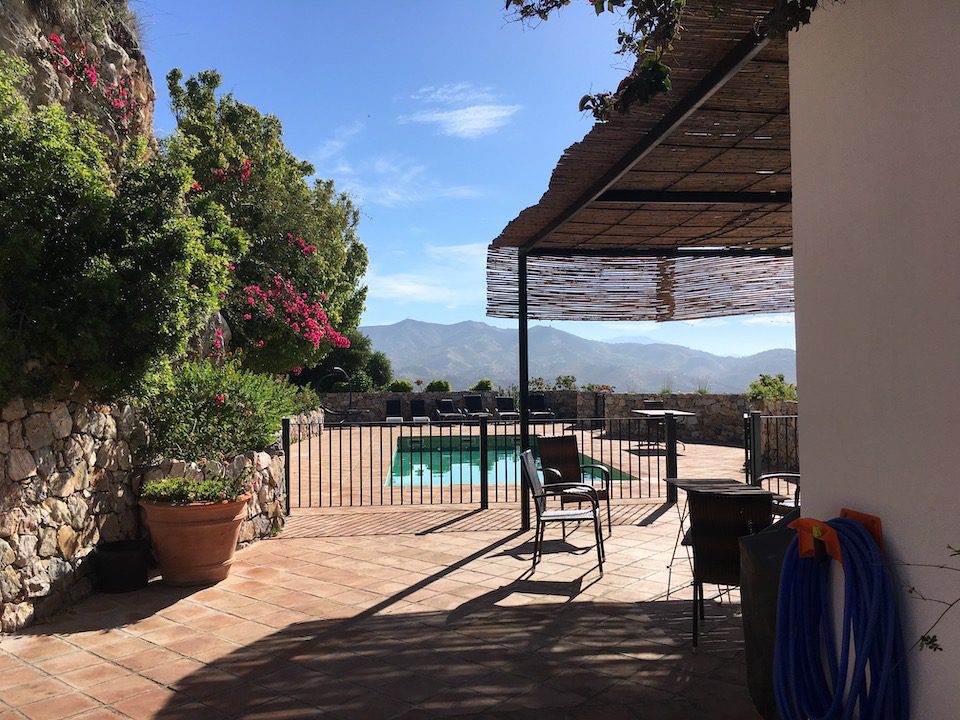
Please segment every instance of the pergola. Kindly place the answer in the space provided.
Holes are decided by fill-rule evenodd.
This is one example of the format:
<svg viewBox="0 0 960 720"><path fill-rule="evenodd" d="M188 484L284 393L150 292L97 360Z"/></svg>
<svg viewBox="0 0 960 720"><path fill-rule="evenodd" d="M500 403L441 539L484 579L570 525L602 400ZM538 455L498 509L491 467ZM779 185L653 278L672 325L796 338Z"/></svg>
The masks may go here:
<svg viewBox="0 0 960 720"><path fill-rule="evenodd" d="M688 0L682 33L664 62L672 68L672 89L650 103L598 125L563 154L539 203L521 212L489 246L487 263L487 315L519 319L521 435L524 449L529 446L527 402L529 388L527 323L530 319L663 321L794 310L793 285L788 63L786 40L772 40L758 32L759 21L772 8L773 0L736 3L724 17L713 17L708 0Z"/></svg>

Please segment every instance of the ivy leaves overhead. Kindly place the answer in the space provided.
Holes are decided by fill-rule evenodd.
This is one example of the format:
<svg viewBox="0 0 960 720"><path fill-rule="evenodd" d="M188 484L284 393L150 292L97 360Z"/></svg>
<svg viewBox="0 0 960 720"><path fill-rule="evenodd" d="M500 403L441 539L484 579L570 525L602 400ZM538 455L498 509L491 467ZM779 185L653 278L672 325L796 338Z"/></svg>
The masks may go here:
<svg viewBox="0 0 960 720"><path fill-rule="evenodd" d="M686 0L587 0L598 16L605 12L622 14L624 26L618 29L616 54L635 57L634 68L615 90L585 95L580 100L579 109L590 111L598 121L606 121L615 113L625 113L635 104L644 105L671 88L670 69L662 60L681 33ZM811 14L822 0L778 0L767 16L757 18L756 32L778 38L810 22ZM529 24L545 21L555 12L570 4L571 0L505 0L505 9L510 19ZM711 0L711 12L719 18L732 8L735 0Z"/></svg>

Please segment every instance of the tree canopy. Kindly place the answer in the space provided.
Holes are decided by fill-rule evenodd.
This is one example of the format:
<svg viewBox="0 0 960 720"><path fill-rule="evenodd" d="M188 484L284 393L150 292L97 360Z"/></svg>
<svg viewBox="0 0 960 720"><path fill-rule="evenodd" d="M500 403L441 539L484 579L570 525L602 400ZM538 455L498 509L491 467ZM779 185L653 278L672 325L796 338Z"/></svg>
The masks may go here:
<svg viewBox="0 0 960 720"><path fill-rule="evenodd" d="M281 121L235 99L231 94L216 96L222 77L211 69L185 80L176 68L166 76L178 130L170 142L188 161L194 174L193 195L219 204L247 240L247 249L230 260L232 282L221 300L221 309L232 331L234 345L243 348L246 368L277 373L318 365L331 346L344 346L348 342L343 334L358 325L367 289L359 283L367 265L366 249L357 236L358 212L346 195L336 192L332 181L314 179L314 166L295 157L283 143Z"/></svg>

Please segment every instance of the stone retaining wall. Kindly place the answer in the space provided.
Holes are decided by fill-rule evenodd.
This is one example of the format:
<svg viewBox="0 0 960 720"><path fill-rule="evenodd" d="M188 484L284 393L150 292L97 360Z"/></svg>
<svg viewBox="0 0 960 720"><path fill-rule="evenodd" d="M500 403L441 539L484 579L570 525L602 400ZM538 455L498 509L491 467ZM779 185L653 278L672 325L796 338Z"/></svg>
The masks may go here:
<svg viewBox="0 0 960 720"><path fill-rule="evenodd" d="M90 553L97 544L146 536L137 502L141 479L179 474L199 477L199 466L167 459L150 466L137 465L134 458L146 452L149 431L130 406L110 406L59 400L28 401L13 399L0 410L0 627L5 632L13 631L91 593L92 587ZM241 533L241 543L271 535L283 525L284 461L282 449L246 454L225 465L209 463L206 472L238 472L242 467L253 466L252 485L254 492Z"/></svg>
<svg viewBox="0 0 960 720"><path fill-rule="evenodd" d="M593 417L622 418L634 417L630 411L642 407L644 399L662 399L667 407L693 412L697 417L681 420L681 438L688 441L740 445L743 441L743 413L751 409L744 395L680 393L665 395L649 393L613 393L600 395L585 391L545 391L544 395L547 406L553 410L559 418L576 418ZM322 396L321 401L333 410L344 411L351 406L360 422L378 422L384 420L387 399L399 399L405 416L409 416L409 400L415 398L424 400L429 414L433 417L437 401L442 398L452 398L459 407L463 406L464 391L445 392L398 393L392 392L352 393L330 393ZM495 393L482 393L484 407L491 409L495 406Z"/></svg>

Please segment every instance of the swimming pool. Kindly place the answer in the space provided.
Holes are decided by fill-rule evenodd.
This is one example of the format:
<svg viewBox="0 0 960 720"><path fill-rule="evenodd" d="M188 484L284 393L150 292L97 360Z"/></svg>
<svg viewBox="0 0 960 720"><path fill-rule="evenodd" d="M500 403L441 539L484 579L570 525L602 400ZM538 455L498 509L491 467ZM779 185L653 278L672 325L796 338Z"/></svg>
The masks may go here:
<svg viewBox="0 0 960 720"><path fill-rule="evenodd" d="M436 437L398 437L389 477L386 484L390 486L403 486L418 485L439 486L463 484L481 484L481 454L479 436L462 436ZM520 475L519 466L520 443L519 436L507 436L488 437L487 461L489 485L512 485L518 483ZM630 480L630 476L612 468L613 480ZM588 456L580 454L581 464L593 464L597 462ZM536 455L535 437L530 439ZM592 475L599 477L599 471L590 471Z"/></svg>

